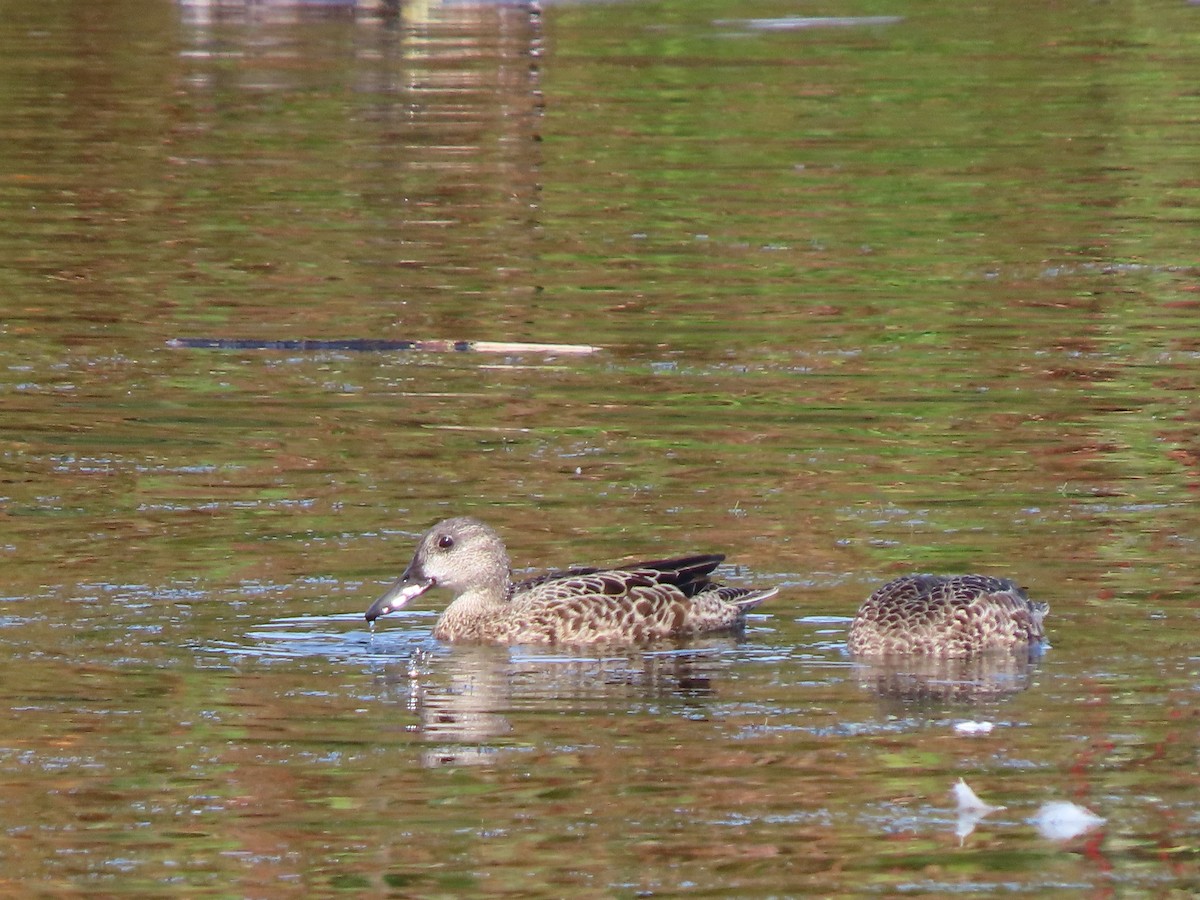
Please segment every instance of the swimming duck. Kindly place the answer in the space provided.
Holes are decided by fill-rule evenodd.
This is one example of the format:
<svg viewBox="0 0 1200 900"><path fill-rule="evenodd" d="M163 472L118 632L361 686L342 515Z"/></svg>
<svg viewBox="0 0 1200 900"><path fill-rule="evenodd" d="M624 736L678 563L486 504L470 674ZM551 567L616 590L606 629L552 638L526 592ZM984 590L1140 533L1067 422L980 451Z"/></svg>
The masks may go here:
<svg viewBox="0 0 1200 900"><path fill-rule="evenodd" d="M860 607L849 630L848 648L854 656L886 656L913 655L960 657L990 651L1036 651L1045 643L1043 623L1049 604L1031 601L1023 590L1011 580L980 575L943 576L919 574L902 576L878 588Z"/></svg>
<svg viewBox="0 0 1200 900"><path fill-rule="evenodd" d="M456 517L437 523L420 538L413 559L399 579L365 613L368 622L397 609L434 587L446 587L455 597L437 621L433 633L438 640L536 644L639 643L716 631L736 630L743 625L746 613L777 593L778 588L760 590L723 586L709 578L724 556L704 555L640 563L608 569L581 567L546 574L517 584L512 581L508 553L499 535L485 523L470 517Z"/></svg>

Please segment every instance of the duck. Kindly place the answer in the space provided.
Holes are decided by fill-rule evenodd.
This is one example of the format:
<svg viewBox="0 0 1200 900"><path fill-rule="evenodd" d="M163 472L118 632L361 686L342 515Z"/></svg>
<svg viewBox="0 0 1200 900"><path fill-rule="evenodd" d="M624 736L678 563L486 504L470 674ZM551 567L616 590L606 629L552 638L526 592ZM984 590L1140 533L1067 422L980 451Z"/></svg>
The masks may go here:
<svg viewBox="0 0 1200 900"><path fill-rule="evenodd" d="M1037 653L1047 644L1043 621L1050 608L1046 603L1032 601L1021 587L1009 579L976 574L958 575L913 574L899 577L878 588L862 603L850 627L847 648L856 657L893 657L897 656L962 657L995 651Z"/></svg>
<svg viewBox="0 0 1200 900"><path fill-rule="evenodd" d="M640 644L743 628L747 613L777 593L779 588L757 589L721 585L710 578L725 556L718 554L697 555L611 567L574 567L514 583L506 546L496 530L478 519L464 515L438 522L420 537L412 560L397 581L365 611L365 619L371 623L436 587L451 591L454 597L437 621L432 636L441 641L511 644Z"/></svg>

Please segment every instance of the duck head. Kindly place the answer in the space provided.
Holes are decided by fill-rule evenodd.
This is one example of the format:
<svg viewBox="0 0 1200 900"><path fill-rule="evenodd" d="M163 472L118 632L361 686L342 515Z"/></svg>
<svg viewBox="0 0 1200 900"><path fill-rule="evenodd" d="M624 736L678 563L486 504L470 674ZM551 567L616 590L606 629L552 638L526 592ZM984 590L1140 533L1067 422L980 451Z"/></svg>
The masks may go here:
<svg viewBox="0 0 1200 900"><path fill-rule="evenodd" d="M504 544L494 530L479 520L469 517L456 517L439 522L421 536L411 562L397 581L367 609L364 617L369 622L396 610L435 587L444 587L459 595L470 591L507 592L510 578L510 563Z"/></svg>

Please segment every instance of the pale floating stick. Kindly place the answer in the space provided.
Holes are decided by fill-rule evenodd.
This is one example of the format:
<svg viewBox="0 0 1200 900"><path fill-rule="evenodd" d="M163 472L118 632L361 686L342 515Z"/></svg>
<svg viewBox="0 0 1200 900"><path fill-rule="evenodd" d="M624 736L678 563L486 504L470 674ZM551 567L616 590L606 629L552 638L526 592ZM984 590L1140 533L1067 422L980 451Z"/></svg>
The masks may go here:
<svg viewBox="0 0 1200 900"><path fill-rule="evenodd" d="M598 346L574 344L503 342L475 341L470 343L472 349L478 352L501 353L513 353L532 352L567 355L585 355L598 352L603 348Z"/></svg>
<svg viewBox="0 0 1200 900"><path fill-rule="evenodd" d="M598 352L603 348L593 345L549 343L435 340L325 339L295 339L273 340L236 338L180 337L167 340L166 345L171 348L181 349L327 351L385 352L390 351L451 352L473 352L503 354L536 353L552 355L585 355Z"/></svg>

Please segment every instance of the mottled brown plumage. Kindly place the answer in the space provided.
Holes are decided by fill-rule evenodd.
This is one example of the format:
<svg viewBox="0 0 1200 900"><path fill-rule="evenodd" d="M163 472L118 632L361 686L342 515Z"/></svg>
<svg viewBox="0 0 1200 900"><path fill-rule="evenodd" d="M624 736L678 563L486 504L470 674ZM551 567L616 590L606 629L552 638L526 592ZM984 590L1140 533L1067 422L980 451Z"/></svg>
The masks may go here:
<svg viewBox="0 0 1200 900"><path fill-rule="evenodd" d="M512 583L508 555L501 539L488 525L467 516L440 521L421 537L411 563L398 581L366 611L366 619L371 622L434 587L445 587L456 595L435 626L434 636L442 640L505 643L639 643L739 628L749 610L777 593L778 589L756 590L719 585L709 578L724 556L707 555L646 562L614 569L578 568L553 572L519 583Z"/></svg>
<svg viewBox="0 0 1200 900"><path fill-rule="evenodd" d="M1010 580L978 575L935 576L926 574L903 576L880 587L860 607L849 631L848 648L856 656L922 655L948 657L960 657L990 651L1035 651L1046 641L1042 623L1049 605L1031 601L1022 589Z"/></svg>

